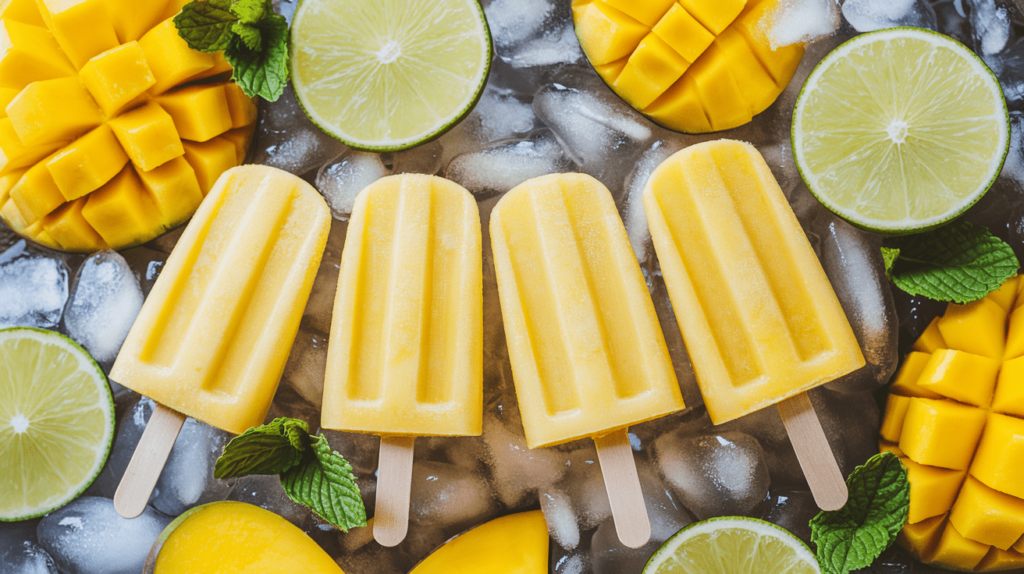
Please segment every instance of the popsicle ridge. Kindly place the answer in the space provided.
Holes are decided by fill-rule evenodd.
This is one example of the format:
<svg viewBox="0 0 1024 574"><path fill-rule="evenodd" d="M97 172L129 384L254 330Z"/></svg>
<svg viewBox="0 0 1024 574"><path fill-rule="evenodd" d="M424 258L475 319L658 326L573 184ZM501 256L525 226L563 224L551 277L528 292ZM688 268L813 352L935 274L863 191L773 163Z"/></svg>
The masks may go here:
<svg viewBox="0 0 1024 574"><path fill-rule="evenodd" d="M479 435L482 430L482 287L481 238L478 207L469 192L456 184L438 177L406 174L381 179L361 192L354 207L341 263L341 278L336 296L326 374L323 419L325 428L400 436Z"/></svg>
<svg viewBox="0 0 1024 574"><path fill-rule="evenodd" d="M179 241L139 315L111 371L111 378L173 409L233 433L238 433L262 423L272 400L314 280L330 228L331 216L323 199L311 186L287 173L258 166L243 166L227 171L210 192Z"/></svg>
<svg viewBox="0 0 1024 574"><path fill-rule="evenodd" d="M849 323L799 223L764 160L754 147L743 142L720 140L691 146L670 157L650 176L644 196L652 236L680 326L712 421L719 424L778 402L864 366L864 360Z"/></svg>
<svg viewBox="0 0 1024 574"><path fill-rule="evenodd" d="M578 174L554 174L527 181L506 194L492 211L490 231L508 344L528 445L535 448L603 434L685 408L647 288L608 189L590 176Z"/></svg>

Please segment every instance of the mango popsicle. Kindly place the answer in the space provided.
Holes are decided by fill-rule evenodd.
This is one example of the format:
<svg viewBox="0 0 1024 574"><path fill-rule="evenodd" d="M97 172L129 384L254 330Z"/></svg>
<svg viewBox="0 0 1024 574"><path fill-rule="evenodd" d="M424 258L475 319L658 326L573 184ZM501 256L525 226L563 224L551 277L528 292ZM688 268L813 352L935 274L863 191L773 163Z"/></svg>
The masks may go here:
<svg viewBox="0 0 1024 574"><path fill-rule="evenodd" d="M481 235L478 208L469 192L455 183L433 176L407 174L382 178L362 191L356 200L347 233L333 315L325 378L322 423L324 428L382 435L374 534L380 543L391 547L403 539L407 529L413 443L416 436L474 436L482 433L482 284Z"/></svg>
<svg viewBox="0 0 1024 574"><path fill-rule="evenodd" d="M720 424L796 396L800 401L783 403L786 408L799 406L805 420L810 406L803 392L860 368L865 363L852 329L823 271L794 214L763 158L753 146L738 141L722 140L693 145L671 156L652 173L644 193L644 202L652 237L671 299L711 421ZM832 457L825 442L823 456Z"/></svg>
<svg viewBox="0 0 1024 574"><path fill-rule="evenodd" d="M648 541L650 529L625 428L684 408L681 393L647 287L610 193L597 180L582 174L554 174L527 181L507 193L492 211L490 230L500 298L512 370L528 446L536 449L590 436L596 440L620 539L634 548ZM619 453L619 459L609 460L609 453ZM628 513L639 511L642 515L628 518Z"/></svg>
<svg viewBox="0 0 1024 574"><path fill-rule="evenodd" d="M332 217L322 197L307 182L280 170L262 166L243 166L226 171L204 200L175 247L136 320L111 370L112 379L160 403L159 416L155 412L146 433L171 415L169 450L186 415L235 434L264 422L287 359L327 241ZM148 468L133 468L148 444L145 434L124 480ZM146 466L158 463L153 484L164 461L150 461Z"/></svg>

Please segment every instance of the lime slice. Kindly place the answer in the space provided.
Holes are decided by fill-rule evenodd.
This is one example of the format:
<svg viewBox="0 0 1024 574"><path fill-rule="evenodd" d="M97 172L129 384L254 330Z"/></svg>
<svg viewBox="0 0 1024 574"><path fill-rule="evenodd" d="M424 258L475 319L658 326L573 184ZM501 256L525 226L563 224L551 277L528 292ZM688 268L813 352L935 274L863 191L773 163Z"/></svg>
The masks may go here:
<svg viewBox="0 0 1024 574"><path fill-rule="evenodd" d="M296 97L310 119L327 133L355 148L374 151L390 151L408 148L441 135L470 112L484 89L491 59L491 41L482 9L477 0L303 0L295 13L291 29L291 68Z"/></svg>
<svg viewBox="0 0 1024 574"><path fill-rule="evenodd" d="M792 130L793 155L807 187L828 209L857 227L888 234L912 233L936 227L958 216L984 195L999 174L1009 146L1009 116L1000 86L994 75L974 53L955 40L931 31L913 28L896 28L860 35L838 47L821 61L804 84L795 107Z"/></svg>
<svg viewBox="0 0 1024 574"><path fill-rule="evenodd" d="M22 520L39 516L66 504L87 488L99 473L109 453L114 430L114 407L110 391L102 371L84 349L61 334L30 328L0 329L0 461L0 521Z"/></svg>
<svg viewBox="0 0 1024 574"><path fill-rule="evenodd" d="M674 535L658 549L645 566L642 574L821 574L815 557L802 541L787 531L771 523L756 519L743 517L720 517L691 524Z"/></svg>

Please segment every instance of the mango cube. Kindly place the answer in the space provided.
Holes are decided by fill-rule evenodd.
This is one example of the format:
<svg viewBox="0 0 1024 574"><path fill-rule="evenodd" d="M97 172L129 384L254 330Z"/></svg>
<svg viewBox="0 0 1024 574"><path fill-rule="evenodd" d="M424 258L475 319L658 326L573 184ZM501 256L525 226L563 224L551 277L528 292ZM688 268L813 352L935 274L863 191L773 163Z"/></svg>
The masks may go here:
<svg viewBox="0 0 1024 574"><path fill-rule="evenodd" d="M921 376L931 359L931 353L911 352L906 357L895 377L895 379L890 388L891 393L905 396L938 399L943 397L937 393L926 389L917 384Z"/></svg>
<svg viewBox="0 0 1024 574"><path fill-rule="evenodd" d="M184 157L178 157L148 172L137 172L138 176L149 193L154 199L164 221L168 221L172 225L177 225L186 221L198 207L204 197L195 173Z"/></svg>
<svg viewBox="0 0 1024 574"><path fill-rule="evenodd" d="M104 118L101 110L77 77L68 77L30 83L7 107L7 114L16 133L25 146L32 146L68 140L102 123Z"/></svg>
<svg viewBox="0 0 1024 574"><path fill-rule="evenodd" d="M42 221L42 227L50 238L62 249L69 250L80 243L88 245L90 251L105 249L109 247L102 238L82 216L82 210L88 198L80 198L62 206L48 215Z"/></svg>
<svg viewBox="0 0 1024 574"><path fill-rule="evenodd" d="M51 34L43 28L8 19L0 19L0 86L14 88L20 91L25 86L32 82L74 75L75 68L63 53Z"/></svg>
<svg viewBox="0 0 1024 574"><path fill-rule="evenodd" d="M674 4L659 22L654 26L653 31L683 58L690 62L694 62L707 48L715 40L715 35L710 32L703 26L679 4Z"/></svg>
<svg viewBox="0 0 1024 574"><path fill-rule="evenodd" d="M144 171L148 171L184 154L184 149L172 117L157 104L152 102L109 121L110 127L135 166Z"/></svg>
<svg viewBox="0 0 1024 574"><path fill-rule="evenodd" d="M992 548L989 552L976 568L979 571L985 571L1008 570L1010 569L1024 567L1024 555L1019 552L1012 550L1007 551L996 548Z"/></svg>
<svg viewBox="0 0 1024 574"><path fill-rule="evenodd" d="M995 491L972 477L968 477L950 513L950 522L964 537L1005 550L1009 549L1024 533L1024 500Z"/></svg>
<svg viewBox="0 0 1024 574"><path fill-rule="evenodd" d="M203 197L212 189L220 174L237 164L237 151L235 145L229 140L221 138L216 138L207 142L201 143L186 141L184 144L186 160L193 169L199 182Z"/></svg>
<svg viewBox="0 0 1024 574"><path fill-rule="evenodd" d="M0 174L7 173L33 164L50 154L61 146L61 142L42 144L28 147L24 145L14 130L13 124L9 118L2 118L0 122Z"/></svg>
<svg viewBox="0 0 1024 574"><path fill-rule="evenodd" d="M887 403L884 416L879 433L884 440L893 443L898 443L901 435L904 421L911 398L894 394L890 394L887 399Z"/></svg>
<svg viewBox="0 0 1024 574"><path fill-rule="evenodd" d="M700 0L680 0L680 4L706 28L716 35L721 34L739 15L746 4L746 0L717 0L713 3Z"/></svg>
<svg viewBox="0 0 1024 574"><path fill-rule="evenodd" d="M631 105L638 108L645 108L656 99L676 81L691 64L680 56L652 32L638 46L617 78L612 84L613 88L618 90Z"/></svg>
<svg viewBox="0 0 1024 574"><path fill-rule="evenodd" d="M908 482L910 483L911 499L908 522L912 524L937 516L943 516L952 508L965 476L965 472L937 468L918 464L904 457L902 461L908 472Z"/></svg>
<svg viewBox="0 0 1024 574"><path fill-rule="evenodd" d="M17 232L29 226L26 220L22 214L13 199L8 199L0 208L0 213L8 223L11 228Z"/></svg>
<svg viewBox="0 0 1024 574"><path fill-rule="evenodd" d="M223 85L231 117L231 129L238 129L256 124L258 110L255 103L252 98L246 95L240 86L232 82Z"/></svg>
<svg viewBox="0 0 1024 574"><path fill-rule="evenodd" d="M31 225L56 209L65 203L65 199L46 167L44 161L28 169L10 192L11 198L16 204L27 224Z"/></svg>
<svg viewBox="0 0 1024 574"><path fill-rule="evenodd" d="M1024 418L1024 357L1018 357L1003 363L999 376L992 406L994 411Z"/></svg>
<svg viewBox="0 0 1024 574"><path fill-rule="evenodd" d="M637 2L634 0L601 0L600 3L617 10L635 20L641 23L648 28L655 26L665 13L674 4L674 0L651 0L643 2Z"/></svg>
<svg viewBox="0 0 1024 574"><path fill-rule="evenodd" d="M900 449L912 460L920 464L956 470L966 470L970 463L972 454L984 427L986 419L985 411L948 401L917 398L912 398L909 404L899 443Z"/></svg>
<svg viewBox="0 0 1024 574"><path fill-rule="evenodd" d="M36 0L7 0L4 2L0 2L0 18L6 20L10 20L45 28L46 24L41 15Z"/></svg>
<svg viewBox="0 0 1024 574"><path fill-rule="evenodd" d="M155 85L156 80L146 61L144 53L137 42L129 42L96 56L88 61L79 73L82 82L107 116L112 117L134 103L138 102L148 89Z"/></svg>
<svg viewBox="0 0 1024 574"><path fill-rule="evenodd" d="M167 14L169 8L168 4L164 2L129 0L105 0L108 14L120 43L126 44L139 39L149 30L170 16L176 14L178 10L174 10L174 14Z"/></svg>
<svg viewBox="0 0 1024 574"><path fill-rule="evenodd" d="M103 238L108 244L129 245L139 243L149 236L152 223L160 215L154 201L135 173L132 167L128 166L101 189L91 194L82 210L83 217Z"/></svg>
<svg viewBox="0 0 1024 574"><path fill-rule="evenodd" d="M231 130L219 137L232 142L236 149L236 160L238 164L242 164L248 153L249 146L252 140L255 125L251 124L248 126Z"/></svg>
<svg viewBox="0 0 1024 574"><path fill-rule="evenodd" d="M912 346L913 351L928 353L932 353L937 350L948 348L938 329L938 316L931 321L926 329Z"/></svg>
<svg viewBox="0 0 1024 574"><path fill-rule="evenodd" d="M1024 356L1024 307L1018 307L1011 312L1009 319L1006 347L1004 353L1004 359L1008 360Z"/></svg>
<svg viewBox="0 0 1024 574"><path fill-rule="evenodd" d="M1024 467L1024 420L994 413L989 415L989 419L970 469L970 474L991 488L1009 495L1024 499L1024 482L1021 471Z"/></svg>
<svg viewBox="0 0 1024 574"><path fill-rule="evenodd" d="M197 142L205 142L231 129L233 124L227 95L223 85L216 84L212 85L196 85L178 89L158 97L157 102L173 118L176 129L181 138Z"/></svg>
<svg viewBox="0 0 1024 574"><path fill-rule="evenodd" d="M951 349L957 349L999 360L1003 359L1007 329L1007 311L990 299L985 298L965 305L951 304L942 318L938 320L937 326L947 344Z"/></svg>
<svg viewBox="0 0 1024 574"><path fill-rule="evenodd" d="M59 190L68 201L78 198L98 189L116 175L129 160L110 127L103 124L58 152L46 162L46 166Z"/></svg>
<svg viewBox="0 0 1024 574"><path fill-rule="evenodd" d="M180 37L172 20L168 19L147 32L138 42L144 52L146 61L157 81L151 89L153 94L161 94L189 79L213 67L215 63L214 55L200 52L190 49L185 41Z"/></svg>
<svg viewBox="0 0 1024 574"><path fill-rule="evenodd" d="M961 351L947 349L934 352L922 372L917 382L920 387L937 394L979 407L986 408L990 405L1001 363L989 358Z"/></svg>
<svg viewBox="0 0 1024 574"><path fill-rule="evenodd" d="M952 524L947 524L934 547L924 555L925 561L964 570L971 570L980 563L989 550L989 546L967 538L960 534Z"/></svg>
<svg viewBox="0 0 1024 574"><path fill-rule="evenodd" d="M76 68L80 68L91 58L118 45L118 39L107 13L104 0L38 0L40 13L57 42Z"/></svg>
<svg viewBox="0 0 1024 574"><path fill-rule="evenodd" d="M649 28L622 12L602 2L593 2L586 5L577 20L579 27L593 31L594 40L588 47L588 55L595 66L610 63L627 57L648 33Z"/></svg>
<svg viewBox="0 0 1024 574"><path fill-rule="evenodd" d="M697 96L705 111L712 128L717 131L748 123L752 118L752 106L743 97L725 53L716 43L712 44L705 53L690 69L696 86Z"/></svg>

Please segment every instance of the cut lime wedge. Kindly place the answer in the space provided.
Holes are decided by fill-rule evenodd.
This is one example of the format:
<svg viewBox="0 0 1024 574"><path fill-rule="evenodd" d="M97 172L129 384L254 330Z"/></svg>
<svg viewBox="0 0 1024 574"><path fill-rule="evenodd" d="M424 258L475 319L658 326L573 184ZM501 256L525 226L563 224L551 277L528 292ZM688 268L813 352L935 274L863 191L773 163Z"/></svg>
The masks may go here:
<svg viewBox="0 0 1024 574"><path fill-rule="evenodd" d="M0 461L0 521L22 520L42 515L69 502L88 487L99 473L109 453L114 430L114 407L110 391L103 373L86 351L69 339L57 333L29 328L0 329Z"/></svg>
<svg viewBox="0 0 1024 574"><path fill-rule="evenodd" d="M298 101L312 121L329 134L355 148L376 151L405 149L439 136L468 114L478 99L486 83L491 57L491 42L483 12L478 0L303 0L295 13L291 29L291 62L293 83Z"/></svg>
<svg viewBox="0 0 1024 574"><path fill-rule="evenodd" d="M681 530L664 543L650 559L644 569L642 574L821 574L815 557L802 541L787 531L773 524L757 519L742 517L720 517L695 523Z"/></svg>
<svg viewBox="0 0 1024 574"><path fill-rule="evenodd" d="M831 211L858 227L887 234L911 233L936 227L958 216L984 195L999 174L1009 146L1009 115L1000 87L994 75L976 55L957 41L926 29L895 28L861 35L838 47L822 60L806 81L795 106L792 130L793 153L799 170L810 191Z"/></svg>

